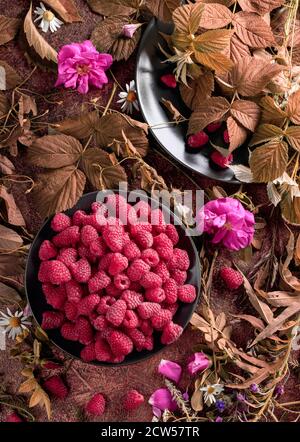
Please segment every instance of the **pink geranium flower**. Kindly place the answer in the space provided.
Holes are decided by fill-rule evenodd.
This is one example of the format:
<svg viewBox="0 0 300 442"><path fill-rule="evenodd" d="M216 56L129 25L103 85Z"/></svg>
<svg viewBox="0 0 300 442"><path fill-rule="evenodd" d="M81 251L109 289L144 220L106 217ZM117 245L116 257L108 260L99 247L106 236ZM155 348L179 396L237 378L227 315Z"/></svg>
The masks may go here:
<svg viewBox="0 0 300 442"><path fill-rule="evenodd" d="M77 89L81 94L86 94L91 86L101 89L104 84L108 83L108 79L105 72L112 65L113 59L111 55L98 52L91 41L87 40L82 43L71 43L73 44L63 46L58 53L58 77L55 86L63 85L67 88Z"/></svg>
<svg viewBox="0 0 300 442"><path fill-rule="evenodd" d="M242 204L236 199L228 197L224 198L220 198L206 203L199 211L197 215L197 220L198 230L205 232L213 236L212 243L224 245L228 250L240 250L250 245L253 238L255 221L253 214L244 208Z"/></svg>

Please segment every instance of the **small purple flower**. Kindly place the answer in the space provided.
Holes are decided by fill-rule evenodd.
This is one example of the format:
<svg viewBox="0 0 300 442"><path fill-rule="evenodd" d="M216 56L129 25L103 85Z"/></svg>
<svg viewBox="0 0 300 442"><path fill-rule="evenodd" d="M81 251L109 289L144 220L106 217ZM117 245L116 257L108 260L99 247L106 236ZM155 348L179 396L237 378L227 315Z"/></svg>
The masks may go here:
<svg viewBox="0 0 300 442"><path fill-rule="evenodd" d="M217 416L215 420L215 422L219 423L222 422L223 422L223 418L219 416Z"/></svg>
<svg viewBox="0 0 300 442"><path fill-rule="evenodd" d="M250 391L253 393L258 393L259 391L259 386L256 384L254 383L250 385Z"/></svg>
<svg viewBox="0 0 300 442"><path fill-rule="evenodd" d="M180 379L182 371L182 369L180 365L172 361L162 359L158 367L158 372L169 379L170 379L176 383L178 383Z"/></svg>
<svg viewBox="0 0 300 442"><path fill-rule="evenodd" d="M188 362L187 368L190 375L194 375L200 371L201 372L205 370L212 365L211 360L202 352L199 352L195 353L189 357L187 362Z"/></svg>
<svg viewBox="0 0 300 442"><path fill-rule="evenodd" d="M219 399L218 401L217 399L215 406L216 404L216 407L219 412L223 412L225 408L225 402L223 400Z"/></svg>
<svg viewBox="0 0 300 442"><path fill-rule="evenodd" d="M241 394L242 393L237 393L236 396L236 400L239 402L245 402L245 395Z"/></svg>
<svg viewBox="0 0 300 442"><path fill-rule="evenodd" d="M281 384L280 384L276 386L275 390L274 394L275 392L275 397L279 397L283 395L285 391L284 386Z"/></svg>

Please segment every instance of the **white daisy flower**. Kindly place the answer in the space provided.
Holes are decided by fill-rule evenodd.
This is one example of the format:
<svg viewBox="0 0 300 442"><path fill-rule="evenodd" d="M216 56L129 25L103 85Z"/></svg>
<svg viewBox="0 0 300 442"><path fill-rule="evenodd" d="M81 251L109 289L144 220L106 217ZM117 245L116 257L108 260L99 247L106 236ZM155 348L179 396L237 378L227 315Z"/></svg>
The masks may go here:
<svg viewBox="0 0 300 442"><path fill-rule="evenodd" d="M205 403L209 406L216 402L216 400L215 396L217 396L221 393L222 393L224 389L223 385L219 384L212 384L205 387L199 388L201 389L199 390L204 392L204 399Z"/></svg>
<svg viewBox="0 0 300 442"><path fill-rule="evenodd" d="M292 334L291 332L292 338L292 349L296 351L300 350L300 326L295 326L292 330Z"/></svg>
<svg viewBox="0 0 300 442"><path fill-rule="evenodd" d="M14 340L18 336L28 329L27 325L28 326L32 325L30 321L28 321L28 316L25 316L23 311L17 311L13 314L9 308L7 308L7 313L0 312L0 326L3 330L2 333L7 334L8 332L8 337Z"/></svg>
<svg viewBox="0 0 300 442"><path fill-rule="evenodd" d="M137 99L136 89L134 80L132 80L129 85L127 83L126 86L126 91L124 91L120 92L118 96L119 96L120 100L118 100L118 103L122 104L121 109L123 112L132 114L133 110L133 106L137 111L139 111L139 107Z"/></svg>
<svg viewBox="0 0 300 442"><path fill-rule="evenodd" d="M49 27L51 32L55 32L60 28L63 23L62 21L55 17L55 16L52 11L46 9L45 5L41 2L40 3L40 7L36 7L34 11L34 13L39 16L33 21L37 22L35 21L41 20L39 26L42 30L43 32L47 33L49 29Z"/></svg>

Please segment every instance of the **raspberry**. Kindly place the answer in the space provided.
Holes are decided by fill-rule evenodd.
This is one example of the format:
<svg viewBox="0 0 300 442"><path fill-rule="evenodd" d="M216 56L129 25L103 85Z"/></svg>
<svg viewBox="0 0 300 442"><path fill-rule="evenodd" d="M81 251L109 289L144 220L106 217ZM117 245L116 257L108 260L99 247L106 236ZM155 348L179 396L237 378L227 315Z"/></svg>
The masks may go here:
<svg viewBox="0 0 300 442"><path fill-rule="evenodd" d="M164 233L160 234L154 238L153 246L156 250L159 256L164 259L167 260L171 259L173 254L173 244L169 237Z"/></svg>
<svg viewBox="0 0 300 442"><path fill-rule="evenodd" d="M160 259L158 254L154 249L150 248L143 250L143 251L141 255L141 259L147 263L150 267L154 267L158 264Z"/></svg>
<svg viewBox="0 0 300 442"><path fill-rule="evenodd" d="M107 271L109 267L111 258L112 258L113 253L111 252L109 252L100 259L98 267L98 270L102 270Z"/></svg>
<svg viewBox="0 0 300 442"><path fill-rule="evenodd" d="M120 253L113 253L112 257L111 258L108 270L109 274L111 274L113 276L114 276L124 271L128 266L128 259Z"/></svg>
<svg viewBox="0 0 300 442"><path fill-rule="evenodd" d="M52 240L55 246L60 247L73 247L79 242L80 238L80 234L79 227L77 226L71 226L54 236Z"/></svg>
<svg viewBox="0 0 300 442"><path fill-rule="evenodd" d="M220 122L215 122L208 124L206 128L206 129L209 133L213 133L220 129L222 125L222 123Z"/></svg>
<svg viewBox="0 0 300 442"><path fill-rule="evenodd" d="M133 343L131 339L125 334L120 331L116 330L114 330L109 334L108 339L107 339L113 353L117 356L123 355L125 356L130 353L133 349Z"/></svg>
<svg viewBox="0 0 300 442"><path fill-rule="evenodd" d="M173 279L171 278L167 280L163 286L164 291L165 293L165 297L166 303L171 304L175 303L177 300L177 290L178 290L176 281Z"/></svg>
<svg viewBox="0 0 300 442"><path fill-rule="evenodd" d="M173 255L171 259L168 263L168 267L172 270L177 269L187 271L190 266L190 262L188 254L186 251L178 248L174 248Z"/></svg>
<svg viewBox="0 0 300 442"><path fill-rule="evenodd" d="M93 325L96 330L101 331L102 331L107 327L108 323L107 319L103 315L99 315L93 322Z"/></svg>
<svg viewBox="0 0 300 442"><path fill-rule="evenodd" d="M65 399L68 395L68 389L64 382L63 381L60 376L56 375L54 375L47 379L44 383L44 387L46 391L50 393L55 397L61 399Z"/></svg>
<svg viewBox="0 0 300 442"><path fill-rule="evenodd" d="M120 355L116 356L114 355L109 361L109 362L114 363L120 363L124 361L125 357L124 355Z"/></svg>
<svg viewBox="0 0 300 442"><path fill-rule="evenodd" d="M165 85L170 88L176 89L175 88L177 87L177 83L176 78L174 74L165 74L160 77L160 81Z"/></svg>
<svg viewBox="0 0 300 442"><path fill-rule="evenodd" d="M114 277L114 284L117 289L122 291L128 289L130 286L130 281L128 277L125 274L121 273Z"/></svg>
<svg viewBox="0 0 300 442"><path fill-rule="evenodd" d="M81 230L80 237L82 244L88 247L89 245L98 239L98 234L97 230L93 227L89 225L84 225Z"/></svg>
<svg viewBox="0 0 300 442"><path fill-rule="evenodd" d="M164 301L165 299L165 293L163 289L159 287L155 287L157 288L153 288L146 290L145 295L146 300L152 302L160 303Z"/></svg>
<svg viewBox="0 0 300 442"><path fill-rule="evenodd" d="M100 314L106 314L110 306L114 304L116 300L113 297L109 296L105 296L101 298L99 303L97 307L97 312Z"/></svg>
<svg viewBox="0 0 300 442"><path fill-rule="evenodd" d="M87 345L81 350L80 356L81 358L84 362L91 362L95 360L96 359L95 348L95 344L93 343L91 343Z"/></svg>
<svg viewBox="0 0 300 442"><path fill-rule="evenodd" d="M96 293L100 290L107 287L110 283L111 281L108 275L103 271L98 271L88 282L88 288L91 294L92 293Z"/></svg>
<svg viewBox="0 0 300 442"><path fill-rule="evenodd" d="M162 285L162 281L160 277L161 276L159 276L153 272L148 272L144 274L140 280L140 284L146 289L150 289L163 286Z"/></svg>
<svg viewBox="0 0 300 442"><path fill-rule="evenodd" d="M139 316L143 319L147 319L151 318L154 314L158 313L160 309L160 305L158 303L150 302L144 302L139 305L138 305L137 309Z"/></svg>
<svg viewBox="0 0 300 442"><path fill-rule="evenodd" d="M123 248L123 252L124 256L126 256L128 260L133 260L139 258L141 255L140 249L138 247L133 241L130 241L126 243Z"/></svg>
<svg viewBox="0 0 300 442"><path fill-rule="evenodd" d="M173 224L169 224L166 226L166 230L165 232L167 236L168 236L171 241L173 245L173 246L177 244L179 240L179 235L176 228Z"/></svg>
<svg viewBox="0 0 300 442"><path fill-rule="evenodd" d="M220 152L216 151L214 151L211 155L210 157L211 161L222 169L226 169L232 163L233 159L233 155L231 154L230 154L226 157L221 154Z"/></svg>
<svg viewBox="0 0 300 442"><path fill-rule="evenodd" d="M78 315L77 304L73 303L74 302L67 301L64 306L64 308L65 314L67 319L71 321L75 321Z"/></svg>
<svg viewBox="0 0 300 442"><path fill-rule="evenodd" d="M70 269L73 276L76 281L80 283L84 283L90 280L91 274L91 267L87 259L86 258L82 258L77 261L77 262L70 264ZM90 290L91 293L95 292L93 291L95 290Z"/></svg>
<svg viewBox="0 0 300 442"><path fill-rule="evenodd" d="M144 345L144 349L149 350L147 351L152 351L154 347L154 340L152 335L148 335L150 336L146 336Z"/></svg>
<svg viewBox="0 0 300 442"><path fill-rule="evenodd" d="M82 298L78 304L78 314L80 315L89 316L96 306L99 304L100 298L97 294L91 294L87 296L83 298Z"/></svg>
<svg viewBox="0 0 300 442"><path fill-rule="evenodd" d="M129 309L134 309L143 302L143 295L131 290L126 290L122 293L121 298L121 299L125 301Z"/></svg>
<svg viewBox="0 0 300 442"><path fill-rule="evenodd" d="M165 309L161 309L160 311L151 318L151 322L155 330L160 330L167 324L172 320L172 314L169 310Z"/></svg>
<svg viewBox="0 0 300 442"><path fill-rule="evenodd" d="M102 339L107 340L112 332L115 330L112 326L111 328L110 325L107 325L105 329L103 331L99 332L97 332L96 337L96 339Z"/></svg>
<svg viewBox="0 0 300 442"><path fill-rule="evenodd" d="M182 270L176 269L175 269L171 271L171 278L173 278L177 284L178 285L183 285L185 282L187 278L187 272Z"/></svg>
<svg viewBox="0 0 300 442"><path fill-rule="evenodd" d="M104 396L100 393L97 393L90 399L85 408L85 411L89 414L95 416L100 416L104 414L106 404Z"/></svg>
<svg viewBox="0 0 300 442"><path fill-rule="evenodd" d="M58 260L62 262L68 267L77 260L77 250L74 248L64 248L59 251L59 253L57 259Z"/></svg>
<svg viewBox="0 0 300 442"><path fill-rule="evenodd" d="M122 325L127 328L132 329L137 328L139 324L139 321L137 316L135 312L131 310L127 310L125 313L124 319Z"/></svg>
<svg viewBox="0 0 300 442"><path fill-rule="evenodd" d="M135 328L133 329L127 329L126 332L133 342L134 345L137 351L141 351L144 347L145 341L145 337L143 333L139 330Z"/></svg>
<svg viewBox="0 0 300 442"><path fill-rule="evenodd" d="M109 361L112 356L111 350L109 345L108 344L104 339L98 338L95 342L95 351L96 359L101 362L104 362Z"/></svg>
<svg viewBox="0 0 300 442"><path fill-rule="evenodd" d="M166 226L166 225L163 212L159 209L154 209L151 213L151 223L153 227L153 231L158 234L165 232Z"/></svg>
<svg viewBox="0 0 300 442"><path fill-rule="evenodd" d="M126 411L129 411L137 409L144 401L144 396L141 394L136 390L131 390L126 393L122 400L123 406Z"/></svg>
<svg viewBox="0 0 300 442"><path fill-rule="evenodd" d="M80 226L82 226L87 216L85 212L81 210L77 210L73 215L72 219L73 225Z"/></svg>
<svg viewBox="0 0 300 442"><path fill-rule="evenodd" d="M92 202L91 209L93 213L98 213L98 212L105 216L107 216L108 212L107 206L103 203L99 201Z"/></svg>
<svg viewBox="0 0 300 442"><path fill-rule="evenodd" d="M53 218L51 222L51 228L56 232L60 232L66 229L71 226L71 221L70 217L63 213L57 213Z"/></svg>
<svg viewBox="0 0 300 442"><path fill-rule="evenodd" d="M199 132L189 136L187 142L188 146L192 148L198 148L202 147L207 144L209 140L209 136L203 131L199 131Z"/></svg>
<svg viewBox="0 0 300 442"><path fill-rule="evenodd" d="M165 345L171 344L179 338L183 331L183 329L180 325L176 324L171 321L164 327L163 332L161 338L161 343Z"/></svg>
<svg viewBox="0 0 300 442"><path fill-rule="evenodd" d="M106 294L116 298L120 296L121 295L120 290L120 289L116 287L114 283L111 282L106 288L105 290ZM120 276L118 274L114 279ZM126 275L124 276L128 279Z"/></svg>
<svg viewBox="0 0 300 442"><path fill-rule="evenodd" d="M174 316L178 309L178 304L176 303L172 304L162 304L162 308L169 310L172 314L172 318Z"/></svg>
<svg viewBox="0 0 300 442"><path fill-rule="evenodd" d="M57 253L57 251L55 247L52 243L52 242L48 240L44 240L41 245L39 251L39 259L43 261L45 261L56 257Z"/></svg>
<svg viewBox="0 0 300 442"><path fill-rule="evenodd" d="M226 144L229 144L230 143L230 139L228 130L226 129L223 133L223 139Z"/></svg>
<svg viewBox="0 0 300 442"><path fill-rule="evenodd" d="M151 336L153 333L153 328L151 324L150 320L147 319L140 322L140 327L139 327L143 334L147 337L147 336Z"/></svg>
<svg viewBox="0 0 300 442"><path fill-rule="evenodd" d="M131 281L139 281L144 274L150 270L150 266L140 259L135 259L130 265L127 270L127 275Z"/></svg>
<svg viewBox="0 0 300 442"><path fill-rule="evenodd" d="M153 269L152 270L154 273L161 277L162 281L162 283L164 283L169 279L170 275L166 263L162 261L160 261L157 266Z"/></svg>
<svg viewBox="0 0 300 442"><path fill-rule="evenodd" d="M73 280L71 280L65 284L66 293L67 295L68 301L72 302L76 304L79 302L83 295L83 287L77 282Z"/></svg>
<svg viewBox="0 0 300 442"><path fill-rule="evenodd" d="M78 253L81 259L82 258L86 258L88 261L93 263L96 262L97 258L96 256L91 253L90 248L83 245L79 245L78 249Z"/></svg>
<svg viewBox="0 0 300 442"><path fill-rule="evenodd" d="M142 287L138 281L131 281L130 284L129 290L131 290L139 293L142 289Z"/></svg>
<svg viewBox="0 0 300 442"><path fill-rule="evenodd" d="M106 314L106 319L110 322L116 327L120 325L123 321L127 309L127 305L125 301L120 299L115 302L112 306L110 306Z"/></svg>
<svg viewBox="0 0 300 442"><path fill-rule="evenodd" d="M64 319L64 316L62 312L54 311L44 311L42 315L42 323L41 325L42 329L46 330L55 329L61 327L62 324Z"/></svg>
<svg viewBox="0 0 300 442"><path fill-rule="evenodd" d="M149 204L145 201L141 200L133 206L136 212L137 218L137 223L146 223L149 221L149 217L151 213L151 208Z"/></svg>
<svg viewBox="0 0 300 442"><path fill-rule="evenodd" d="M65 322L62 326L60 331L63 338L72 341L77 341L78 339L78 332L77 328L75 324L70 322Z"/></svg>
<svg viewBox="0 0 300 442"><path fill-rule="evenodd" d="M240 287L243 283L243 279L242 275L238 271L228 267L223 267L220 271L220 276L230 290L234 290Z"/></svg>
<svg viewBox="0 0 300 442"><path fill-rule="evenodd" d="M71 275L69 269L61 262L57 260L52 260L50 261L42 261L39 269L38 278L40 282L49 282L56 285L59 285L71 280Z"/></svg>
<svg viewBox="0 0 300 442"><path fill-rule="evenodd" d="M130 226L130 232L133 237L135 237L139 234L147 232L150 233L152 232L152 225L148 222L140 222L142 223L137 223L134 225Z"/></svg>
<svg viewBox="0 0 300 442"><path fill-rule="evenodd" d="M194 286L189 284L187 284L179 287L178 288L177 295L179 300L185 303L191 303L195 301L196 297L196 290Z"/></svg>
<svg viewBox="0 0 300 442"><path fill-rule="evenodd" d="M93 339L93 331L90 322L87 318L81 316L77 319L76 324L76 329L78 333L78 338L79 342L85 345L89 344Z"/></svg>
<svg viewBox="0 0 300 442"><path fill-rule="evenodd" d="M105 196L105 204L108 209L109 213L109 216L119 218L120 214L122 214L122 212L126 212L127 204L127 200L121 195L116 193L112 193Z"/></svg>
<svg viewBox="0 0 300 442"><path fill-rule="evenodd" d="M108 225L104 227L103 232L103 238L107 246L114 252L121 252L121 251L123 247L123 229L121 226L117 225Z"/></svg>
<svg viewBox="0 0 300 442"><path fill-rule="evenodd" d="M104 256L106 251L106 245L102 237L99 237L94 240L94 241L90 243L89 248L90 254L98 258Z"/></svg>
<svg viewBox="0 0 300 442"><path fill-rule="evenodd" d="M20 422L24 422L24 420L15 412L14 412L10 413L10 414L6 416L5 422L16 423Z"/></svg>
<svg viewBox="0 0 300 442"><path fill-rule="evenodd" d="M47 303L53 307L54 309L58 309L59 310L63 308L66 298L66 294L65 287L63 286L56 287L51 284L47 283L46 283L42 285L42 289L46 299Z"/></svg>
<svg viewBox="0 0 300 442"><path fill-rule="evenodd" d="M134 237L138 245L145 249L152 247L153 243L153 237L151 232L145 231L139 231Z"/></svg>

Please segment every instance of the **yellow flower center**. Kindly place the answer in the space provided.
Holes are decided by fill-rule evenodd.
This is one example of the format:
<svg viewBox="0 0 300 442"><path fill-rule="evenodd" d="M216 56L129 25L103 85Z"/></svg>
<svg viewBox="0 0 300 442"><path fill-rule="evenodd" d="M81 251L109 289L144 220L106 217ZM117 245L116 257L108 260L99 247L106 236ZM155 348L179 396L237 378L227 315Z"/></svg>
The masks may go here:
<svg viewBox="0 0 300 442"><path fill-rule="evenodd" d="M227 222L228 223L225 223L224 227L228 230L232 230L232 226L231 223Z"/></svg>
<svg viewBox="0 0 300 442"><path fill-rule="evenodd" d="M213 394L215 392L215 388L211 386L209 386L207 390L208 395L209 394Z"/></svg>
<svg viewBox="0 0 300 442"><path fill-rule="evenodd" d="M54 15L51 11L47 10L43 13L43 19L50 22L51 21L53 20L55 16Z"/></svg>
<svg viewBox="0 0 300 442"><path fill-rule="evenodd" d="M82 65L78 64L76 68L77 70L78 75L85 75L89 73L90 69L91 68L87 65Z"/></svg>
<svg viewBox="0 0 300 442"><path fill-rule="evenodd" d="M133 91L129 91L128 95L127 96L127 101L130 102L134 102L137 98L136 93Z"/></svg>
<svg viewBox="0 0 300 442"><path fill-rule="evenodd" d="M21 325L21 321L20 318L16 317L12 317L11 319L10 317L9 324L12 328L16 328L20 326Z"/></svg>

